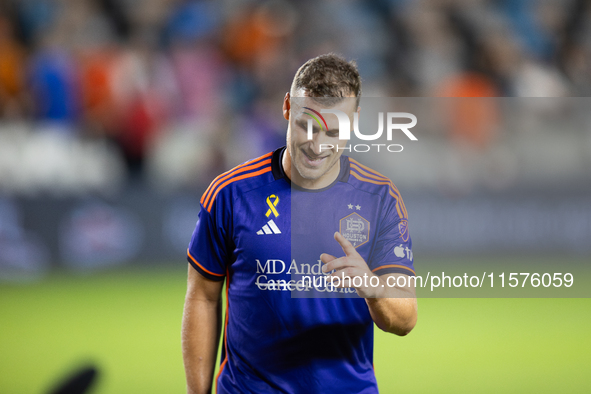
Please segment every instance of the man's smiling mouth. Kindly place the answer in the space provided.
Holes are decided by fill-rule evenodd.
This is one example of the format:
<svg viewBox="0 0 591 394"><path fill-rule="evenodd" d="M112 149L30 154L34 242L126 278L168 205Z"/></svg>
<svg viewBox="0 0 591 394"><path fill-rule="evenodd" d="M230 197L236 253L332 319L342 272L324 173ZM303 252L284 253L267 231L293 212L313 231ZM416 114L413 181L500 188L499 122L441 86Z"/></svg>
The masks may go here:
<svg viewBox="0 0 591 394"><path fill-rule="evenodd" d="M301 150L302 153L305 159L306 163L312 166L318 166L321 162L322 164L323 160L327 158L329 156L311 156L308 154L303 150Z"/></svg>

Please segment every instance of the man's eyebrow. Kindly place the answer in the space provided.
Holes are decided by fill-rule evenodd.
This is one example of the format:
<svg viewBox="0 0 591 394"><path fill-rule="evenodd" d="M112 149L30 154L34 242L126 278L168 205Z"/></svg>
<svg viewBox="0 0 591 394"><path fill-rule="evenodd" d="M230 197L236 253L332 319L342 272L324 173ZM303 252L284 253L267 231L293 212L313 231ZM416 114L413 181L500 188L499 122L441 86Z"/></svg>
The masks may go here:
<svg viewBox="0 0 591 394"><path fill-rule="evenodd" d="M303 127L303 128L307 128L307 120L302 119L298 119L294 122L299 125ZM315 123L313 123L312 126L313 130L315 130L319 129L319 126Z"/></svg>
<svg viewBox="0 0 591 394"><path fill-rule="evenodd" d="M299 119L294 122L304 128L307 128L307 120L301 119ZM327 132L326 133L334 134L339 133L339 129L330 129L325 131ZM317 124L315 123L313 123L312 127L314 131L320 130Z"/></svg>

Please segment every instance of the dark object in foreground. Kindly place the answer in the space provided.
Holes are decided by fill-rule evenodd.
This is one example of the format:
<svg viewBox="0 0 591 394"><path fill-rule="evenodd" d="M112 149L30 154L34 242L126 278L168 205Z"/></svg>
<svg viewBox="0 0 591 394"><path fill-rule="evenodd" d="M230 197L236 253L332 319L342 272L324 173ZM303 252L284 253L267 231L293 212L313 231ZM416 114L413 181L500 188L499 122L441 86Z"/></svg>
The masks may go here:
<svg viewBox="0 0 591 394"><path fill-rule="evenodd" d="M87 366L77 370L73 373L69 374L66 378L59 382L49 393L52 394L82 394L87 393L90 387L92 386L96 379L99 371L93 366Z"/></svg>

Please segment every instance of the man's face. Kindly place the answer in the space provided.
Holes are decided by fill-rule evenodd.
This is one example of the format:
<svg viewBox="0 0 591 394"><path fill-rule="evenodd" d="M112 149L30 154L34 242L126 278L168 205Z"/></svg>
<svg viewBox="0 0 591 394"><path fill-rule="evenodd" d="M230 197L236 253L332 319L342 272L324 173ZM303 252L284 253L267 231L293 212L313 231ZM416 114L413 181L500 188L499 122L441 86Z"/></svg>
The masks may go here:
<svg viewBox="0 0 591 394"><path fill-rule="evenodd" d="M309 97L297 97L290 100L291 106L287 136L287 148L292 160L292 177L296 177L296 184L298 179L304 182L301 186L308 187L316 185L327 178L336 178L339 168L337 164L348 141L339 139L339 124L337 116L333 114L321 114L327 125L314 111L320 113L321 109L334 109L339 110L349 115L351 129L353 124L353 114L357 108L355 97L348 98L330 107L322 104ZM308 120L312 121L313 132L312 139L308 139Z"/></svg>

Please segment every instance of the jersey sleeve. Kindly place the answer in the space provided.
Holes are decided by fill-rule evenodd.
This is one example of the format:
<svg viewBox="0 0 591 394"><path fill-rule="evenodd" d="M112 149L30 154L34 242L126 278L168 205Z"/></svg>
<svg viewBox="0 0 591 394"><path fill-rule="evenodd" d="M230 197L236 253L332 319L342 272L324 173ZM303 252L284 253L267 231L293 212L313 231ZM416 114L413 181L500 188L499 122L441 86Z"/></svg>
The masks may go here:
<svg viewBox="0 0 591 394"><path fill-rule="evenodd" d="M199 217L187 251L187 261L201 274L210 280L220 281L225 278L228 261L228 253L229 225L230 219L228 211L220 201L217 200L209 212L202 204Z"/></svg>
<svg viewBox="0 0 591 394"><path fill-rule="evenodd" d="M405 206L398 192L391 189L384 205L385 214L378 230L376 243L370 261L369 266L373 273L379 276L392 273L398 273L415 276L415 272L413 262L412 241L409 232L408 219Z"/></svg>

